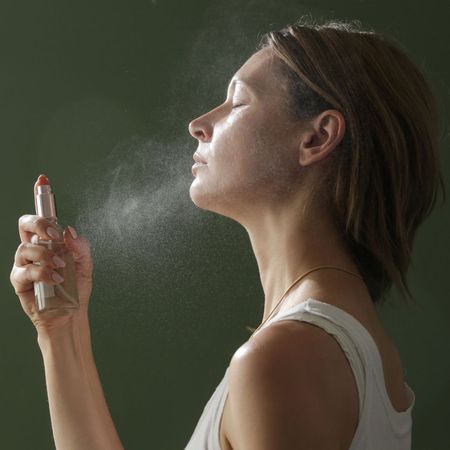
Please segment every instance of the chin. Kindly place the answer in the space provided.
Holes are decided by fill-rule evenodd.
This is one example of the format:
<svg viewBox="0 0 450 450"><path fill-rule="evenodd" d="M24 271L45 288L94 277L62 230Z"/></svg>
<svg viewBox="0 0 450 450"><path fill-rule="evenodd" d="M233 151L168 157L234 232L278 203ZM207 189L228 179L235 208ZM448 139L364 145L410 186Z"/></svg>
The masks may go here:
<svg viewBox="0 0 450 450"><path fill-rule="evenodd" d="M230 203L225 201L224 195L216 192L207 192L198 180L194 180L190 187L189 193L192 201L199 208L236 220L234 208L235 202L232 202L228 206L224 203Z"/></svg>
<svg viewBox="0 0 450 450"><path fill-rule="evenodd" d="M212 193L207 192L197 178L195 179L190 187L189 194L192 201L199 208L216 212L213 206L218 204L217 198L214 199Z"/></svg>

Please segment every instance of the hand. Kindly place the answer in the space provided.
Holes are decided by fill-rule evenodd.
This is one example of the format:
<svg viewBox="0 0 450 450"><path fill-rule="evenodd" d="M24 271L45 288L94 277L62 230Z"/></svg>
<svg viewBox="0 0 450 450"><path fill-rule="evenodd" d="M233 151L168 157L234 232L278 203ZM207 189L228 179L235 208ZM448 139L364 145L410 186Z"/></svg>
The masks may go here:
<svg viewBox="0 0 450 450"><path fill-rule="evenodd" d="M53 239L48 235L46 230L49 226L55 229L52 223L45 218L35 215L24 215L19 218L19 231L21 242L16 252L14 263L10 276L10 280L21 303L23 309L35 326L38 331L44 331L48 332L53 330L67 327L78 314L87 312L88 305L92 289L92 280L93 264L89 242L86 238L80 237L73 239L68 228L64 229L63 236L66 247L72 253L75 264L77 284L80 306L80 310L73 310L69 315L50 317L37 313L37 308L35 303L34 282L41 281L54 285L59 284L52 279L53 269L57 267L52 258L57 253L40 245L31 243L31 239L34 234L45 240ZM32 264L38 261L40 265Z"/></svg>

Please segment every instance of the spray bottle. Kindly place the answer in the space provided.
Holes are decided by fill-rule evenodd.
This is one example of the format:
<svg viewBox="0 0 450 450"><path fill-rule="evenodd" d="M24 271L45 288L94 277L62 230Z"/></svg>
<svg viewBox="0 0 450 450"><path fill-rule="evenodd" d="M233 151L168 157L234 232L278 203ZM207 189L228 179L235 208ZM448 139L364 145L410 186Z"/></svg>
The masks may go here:
<svg viewBox="0 0 450 450"><path fill-rule="evenodd" d="M41 281L34 283L34 288L37 311L41 314L56 316L70 314L71 310L79 309L79 300L75 267L75 263L72 254L68 249L65 244L63 236L63 228L58 223L56 211L55 198L50 184L48 178L44 175L40 175L37 181L35 200L36 214L49 220L55 227L61 236L60 240L46 240L42 239L36 234L32 236L31 243L41 245L54 252L65 262L65 267L55 269L64 279L64 281L56 285L49 284Z"/></svg>

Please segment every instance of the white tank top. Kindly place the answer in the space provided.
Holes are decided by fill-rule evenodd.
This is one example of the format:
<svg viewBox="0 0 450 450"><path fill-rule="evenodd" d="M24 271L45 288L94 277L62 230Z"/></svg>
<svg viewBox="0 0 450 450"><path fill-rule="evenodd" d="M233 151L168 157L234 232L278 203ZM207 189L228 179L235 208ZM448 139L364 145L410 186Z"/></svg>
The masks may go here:
<svg viewBox="0 0 450 450"><path fill-rule="evenodd" d="M399 412L395 410L390 401L384 381L384 375L381 357L375 342L365 327L354 317L339 307L311 298L278 314L268 321L259 331L275 321L284 320L296 320L308 322L320 327L335 338L342 348L352 368L356 381L359 397L359 421L349 450L411 450L412 417L411 413L415 403L415 393L405 381L405 384L410 405L405 411ZM228 394L228 366L224 376L204 408L192 435L184 450L221 450L219 428L226 398Z"/></svg>

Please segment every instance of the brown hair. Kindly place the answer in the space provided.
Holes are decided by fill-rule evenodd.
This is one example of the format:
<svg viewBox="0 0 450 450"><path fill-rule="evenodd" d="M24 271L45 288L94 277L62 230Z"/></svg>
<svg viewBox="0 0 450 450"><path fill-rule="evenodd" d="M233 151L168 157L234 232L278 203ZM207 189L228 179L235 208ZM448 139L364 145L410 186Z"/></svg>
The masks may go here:
<svg viewBox="0 0 450 450"><path fill-rule="evenodd" d="M343 140L327 158L329 162L321 173L320 189L331 209L335 222L350 250L369 290L374 303L385 303L386 294L394 282L404 299L415 301L408 287L406 278L415 234L418 227L434 208L439 184L442 190L444 204L446 195L439 162L439 147L438 106L425 76L400 45L370 30L363 30L358 20L349 22L332 19L320 24L303 15L295 24L264 34L257 50L268 47L274 51L283 77L288 82L290 111L297 118L307 120L327 109L335 109L342 113L346 122L346 131ZM315 195L312 191L303 213L309 209Z"/></svg>

